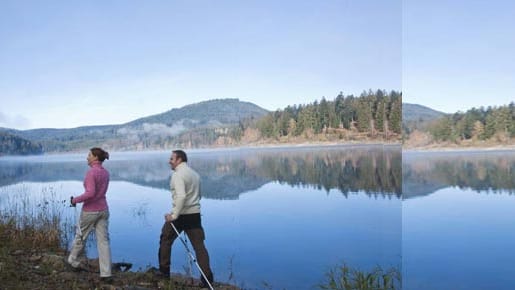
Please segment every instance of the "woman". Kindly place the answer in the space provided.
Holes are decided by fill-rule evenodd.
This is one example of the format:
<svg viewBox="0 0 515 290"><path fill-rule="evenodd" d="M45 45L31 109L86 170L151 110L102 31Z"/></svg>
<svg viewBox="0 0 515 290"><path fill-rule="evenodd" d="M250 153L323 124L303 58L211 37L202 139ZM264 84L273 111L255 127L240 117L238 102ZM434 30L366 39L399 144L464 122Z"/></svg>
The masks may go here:
<svg viewBox="0 0 515 290"><path fill-rule="evenodd" d="M109 173L102 165L103 161L109 158L109 153L100 148L95 147L90 150L87 159L88 164L90 168L86 174L84 181L84 193L76 197L72 197L71 202L72 206L82 202L83 204L79 223L77 227L76 234L68 259L68 263L75 269L79 269L80 264L78 257L84 250L86 240L91 231L95 229L99 259L100 277L104 280L109 280L111 276L111 255L108 228L109 211L106 199L106 194L109 182Z"/></svg>

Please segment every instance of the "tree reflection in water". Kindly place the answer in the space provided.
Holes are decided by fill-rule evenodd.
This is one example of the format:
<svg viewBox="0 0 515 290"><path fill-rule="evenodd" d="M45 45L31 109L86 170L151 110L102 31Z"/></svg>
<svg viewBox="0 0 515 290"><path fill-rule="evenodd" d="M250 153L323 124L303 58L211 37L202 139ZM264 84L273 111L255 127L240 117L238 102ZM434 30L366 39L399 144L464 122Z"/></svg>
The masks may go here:
<svg viewBox="0 0 515 290"><path fill-rule="evenodd" d="M515 194L515 151L496 151L494 152L471 152L407 153L403 154L403 196L406 198L427 195L432 193L439 189L452 186L464 189L469 188L475 190L479 193L502 193Z"/></svg>
<svg viewBox="0 0 515 290"><path fill-rule="evenodd" d="M336 188L346 196L350 193L363 192L370 196L401 197L401 151L399 146L328 146L317 147L259 149L189 151L189 163L201 175L203 182L203 197L215 199L236 199L242 193L254 190L270 182L277 182L294 186L323 189L327 192ZM112 181L120 180L135 183L140 185L168 190L171 171L168 163L169 153L165 152L157 155L140 152L116 160L116 155L103 165L110 171ZM71 180L82 180L87 169L84 161L46 162L42 156L29 162L0 162L0 186L27 181L41 182Z"/></svg>

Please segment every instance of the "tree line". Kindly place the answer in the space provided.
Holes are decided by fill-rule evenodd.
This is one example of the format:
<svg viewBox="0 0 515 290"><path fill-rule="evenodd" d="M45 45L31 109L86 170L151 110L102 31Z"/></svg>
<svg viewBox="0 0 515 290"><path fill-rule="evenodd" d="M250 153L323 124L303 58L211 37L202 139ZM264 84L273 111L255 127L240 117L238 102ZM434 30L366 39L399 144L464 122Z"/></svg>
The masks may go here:
<svg viewBox="0 0 515 290"><path fill-rule="evenodd" d="M38 143L35 143L20 137L4 132L0 132L0 155L9 155L14 154L19 155L42 154L43 152L42 146Z"/></svg>
<svg viewBox="0 0 515 290"><path fill-rule="evenodd" d="M503 142L515 137L515 105L512 101L510 104L498 107L488 107L472 108L464 113L460 112L441 118L434 122L428 129L434 140L439 141L446 141L457 142L465 140L493 140Z"/></svg>
<svg viewBox="0 0 515 290"><path fill-rule="evenodd" d="M354 141L368 141L399 140L401 135L402 97L401 92L393 91L388 93L384 90L367 90L359 96L339 94L331 102L324 98L305 105L294 105L272 112L261 110L255 105L234 100L221 100L194 105L181 109L174 110L138 121L122 125L89 126L70 129L41 129L15 132L15 134L41 147L31 149L28 143L10 143L9 148L1 150L0 154L25 154L47 152L61 152L83 150L99 145L114 150L144 150L149 149L158 150L176 147L193 148L233 146L279 142ZM221 115L232 116L230 120L220 119ZM189 119L177 118L186 114ZM230 111L230 107L236 107L236 112Z"/></svg>
<svg viewBox="0 0 515 290"><path fill-rule="evenodd" d="M305 105L294 105L271 112L261 117L242 118L237 124L214 128L210 127L192 128L173 137L168 138L166 144L172 144L176 147L195 148L206 146L235 146L247 144L279 141L298 142L328 140L358 141L371 140L375 141L400 140L402 127L402 93L395 91L387 92L383 90L373 91L369 90L361 93L359 97L352 95L345 96L341 91L332 102L324 98Z"/></svg>
<svg viewBox="0 0 515 290"><path fill-rule="evenodd" d="M264 138L294 137L301 136L309 138L317 134L339 134L340 139L361 135L377 139L394 139L401 134L402 110L402 93L395 91L387 92L383 90L371 91L365 91L358 97L341 93L332 101L327 101L324 96L321 100L305 105L288 106L283 110L279 110L270 113L256 122L255 126Z"/></svg>

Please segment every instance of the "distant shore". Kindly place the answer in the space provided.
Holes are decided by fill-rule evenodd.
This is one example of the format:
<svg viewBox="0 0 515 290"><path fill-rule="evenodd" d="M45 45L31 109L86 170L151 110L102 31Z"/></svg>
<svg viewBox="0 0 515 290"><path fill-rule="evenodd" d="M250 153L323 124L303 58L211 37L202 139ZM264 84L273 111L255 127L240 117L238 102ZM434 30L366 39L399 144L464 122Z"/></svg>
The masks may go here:
<svg viewBox="0 0 515 290"><path fill-rule="evenodd" d="M106 148L109 152L124 153L153 153L166 152L177 149L182 149L188 151L194 151L198 152L205 151L224 150L231 151L229 150L250 149L273 149L298 148L321 147L334 147L341 146L354 147L377 146L393 147L396 146L400 147L402 145L400 141L394 142L353 141L347 142L323 141L318 141L314 142L290 143L285 142L267 143L253 143L237 145L216 146L197 148L191 148L173 147L165 149L158 149L152 148L140 150L121 150ZM13 157L36 156L50 156L83 154L89 150L85 149L80 150L57 152L46 152L42 154L34 155L0 155L0 157Z"/></svg>
<svg viewBox="0 0 515 290"><path fill-rule="evenodd" d="M386 143L376 142L338 142L330 141L326 142L320 141L315 142L291 143L274 143L252 144L247 144L239 146L221 147L217 147L203 148L206 149L230 149L234 148L236 149L240 148L245 149L276 148L297 148L310 147L324 147L347 146L351 147L354 146L399 146L403 145L399 142L390 142Z"/></svg>
<svg viewBox="0 0 515 290"><path fill-rule="evenodd" d="M482 146L473 145L437 144L433 144L422 146L412 146L404 144L400 142L384 142L362 141L341 142L327 141L317 141L315 142L289 143L285 142L267 143L255 143L238 145L216 146L200 148L181 148L185 150L199 152L203 151L228 150L226 151L245 149L277 149L298 148L321 147L364 147L369 146L402 147L402 152L466 152L489 151L515 151L515 144L501 145L493 145L491 144ZM125 150L110 149L114 152L121 153L154 153L171 151L177 148L170 148L166 149ZM84 153L86 151L78 151L54 152L49 152L42 154L49 156L68 154L74 155ZM21 155L5 155L4 157L24 157Z"/></svg>
<svg viewBox="0 0 515 290"><path fill-rule="evenodd" d="M433 146L413 147L409 147L403 146L402 148L403 152L464 152L497 151L515 151L515 145L497 145L495 146Z"/></svg>

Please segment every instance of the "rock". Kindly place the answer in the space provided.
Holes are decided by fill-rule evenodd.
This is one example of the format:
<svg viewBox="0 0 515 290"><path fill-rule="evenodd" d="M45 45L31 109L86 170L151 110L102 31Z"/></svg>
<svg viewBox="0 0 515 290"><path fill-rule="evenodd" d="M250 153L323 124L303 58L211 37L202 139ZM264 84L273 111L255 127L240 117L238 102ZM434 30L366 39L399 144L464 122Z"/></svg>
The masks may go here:
<svg viewBox="0 0 515 290"><path fill-rule="evenodd" d="M84 264L86 265L90 272L99 272L100 270L99 263L99 259L97 258L95 259L87 259L87 260Z"/></svg>
<svg viewBox="0 0 515 290"><path fill-rule="evenodd" d="M55 269L62 269L65 267L64 260L63 256L52 254L43 254L42 259L41 257L41 262Z"/></svg>
<svg viewBox="0 0 515 290"><path fill-rule="evenodd" d="M40 260L41 260L42 256L40 255L34 255L30 257L29 260L31 262L36 262Z"/></svg>
<svg viewBox="0 0 515 290"><path fill-rule="evenodd" d="M16 250L10 254L13 256L17 256L25 254L24 253L24 251L22 250Z"/></svg>
<svg viewBox="0 0 515 290"><path fill-rule="evenodd" d="M73 281L77 279L77 274L70 272L60 272L58 275L60 278L61 279L65 281Z"/></svg>

